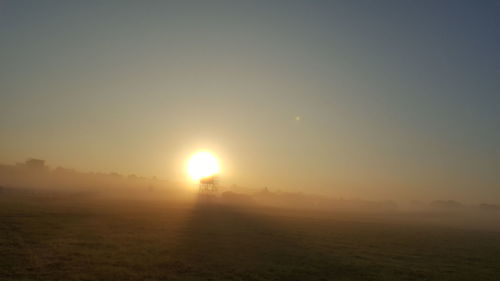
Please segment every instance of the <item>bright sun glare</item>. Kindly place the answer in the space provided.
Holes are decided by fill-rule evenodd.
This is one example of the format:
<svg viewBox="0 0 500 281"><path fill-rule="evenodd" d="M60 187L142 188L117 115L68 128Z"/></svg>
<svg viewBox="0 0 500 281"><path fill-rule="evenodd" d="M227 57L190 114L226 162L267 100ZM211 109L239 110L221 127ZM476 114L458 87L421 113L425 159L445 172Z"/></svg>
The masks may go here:
<svg viewBox="0 0 500 281"><path fill-rule="evenodd" d="M220 168L219 163L217 159L214 155L209 152L205 151L201 151L194 154L190 159L188 163L188 173L192 180L199 181L200 179L218 174L220 172Z"/></svg>

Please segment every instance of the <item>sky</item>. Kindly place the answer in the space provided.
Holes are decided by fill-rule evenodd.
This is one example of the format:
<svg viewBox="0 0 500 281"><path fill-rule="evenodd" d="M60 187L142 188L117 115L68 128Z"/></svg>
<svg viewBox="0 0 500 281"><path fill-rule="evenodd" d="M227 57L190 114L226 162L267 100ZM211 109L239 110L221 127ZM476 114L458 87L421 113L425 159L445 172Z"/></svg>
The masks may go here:
<svg viewBox="0 0 500 281"><path fill-rule="evenodd" d="M91 1L22 1L0 1L0 162L10 164L32 157L46 159L51 166L62 166L83 171L114 172L181 181L186 179L186 160L197 150L209 150L219 157L221 164L221 180L224 184L286 191L328 194L349 198L455 199L476 202L500 202L500 4L496 1Z"/></svg>

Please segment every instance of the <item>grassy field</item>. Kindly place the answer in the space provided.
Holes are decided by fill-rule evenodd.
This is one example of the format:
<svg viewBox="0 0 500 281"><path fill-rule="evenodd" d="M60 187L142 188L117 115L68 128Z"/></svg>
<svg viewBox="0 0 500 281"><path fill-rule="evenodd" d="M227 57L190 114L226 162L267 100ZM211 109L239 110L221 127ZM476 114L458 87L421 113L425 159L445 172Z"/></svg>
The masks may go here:
<svg viewBox="0 0 500 281"><path fill-rule="evenodd" d="M228 206L214 202L199 202L178 203L161 200L100 199L59 196L0 194L0 280L420 280L500 280L500 233L492 231L468 230L457 227L434 226L420 223L406 223L404 219L394 220L357 216L258 208Z"/></svg>

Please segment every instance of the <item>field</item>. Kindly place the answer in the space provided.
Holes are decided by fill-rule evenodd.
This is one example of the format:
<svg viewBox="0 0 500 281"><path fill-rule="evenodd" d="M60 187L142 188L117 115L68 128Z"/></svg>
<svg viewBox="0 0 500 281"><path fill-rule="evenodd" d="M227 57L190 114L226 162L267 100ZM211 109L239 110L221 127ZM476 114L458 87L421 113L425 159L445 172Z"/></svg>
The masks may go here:
<svg viewBox="0 0 500 281"><path fill-rule="evenodd" d="M179 202L157 199L110 199L73 196L13 193L0 195L0 280L401 280L500 280L500 232L412 222L407 217L380 214L376 216L234 206L211 201L193 201Z"/></svg>

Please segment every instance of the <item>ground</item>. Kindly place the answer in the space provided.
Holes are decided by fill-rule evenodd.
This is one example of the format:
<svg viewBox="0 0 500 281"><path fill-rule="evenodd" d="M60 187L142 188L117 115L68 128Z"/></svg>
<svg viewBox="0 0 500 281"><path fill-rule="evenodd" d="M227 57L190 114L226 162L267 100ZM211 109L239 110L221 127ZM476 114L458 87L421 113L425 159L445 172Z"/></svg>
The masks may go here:
<svg viewBox="0 0 500 281"><path fill-rule="evenodd" d="M474 230L379 219L282 209L230 206L211 201L193 201L181 203L166 200L120 199L99 199L76 196L43 196L39 194L0 194L0 280L245 280L479 280L500 280L500 233L494 231Z"/></svg>

